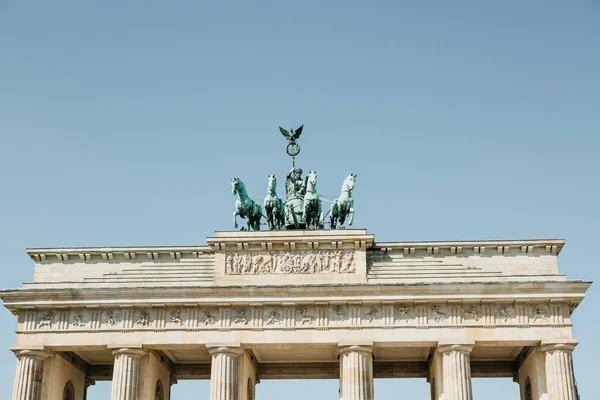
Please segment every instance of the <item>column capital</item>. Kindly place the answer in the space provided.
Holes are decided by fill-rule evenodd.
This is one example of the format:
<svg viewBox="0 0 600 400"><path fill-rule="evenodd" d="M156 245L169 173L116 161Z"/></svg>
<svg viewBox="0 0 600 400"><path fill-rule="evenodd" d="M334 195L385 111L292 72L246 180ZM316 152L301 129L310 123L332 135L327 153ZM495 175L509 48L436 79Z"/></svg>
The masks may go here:
<svg viewBox="0 0 600 400"><path fill-rule="evenodd" d="M339 345L338 346L338 354L342 354L350 352L355 352L371 354L373 353L373 346L371 345L359 344L355 345L345 344L341 344Z"/></svg>
<svg viewBox="0 0 600 400"><path fill-rule="evenodd" d="M113 356L122 355L138 356L139 357L145 356L148 352L146 350L140 347L119 347L117 348L112 348L111 352Z"/></svg>
<svg viewBox="0 0 600 400"><path fill-rule="evenodd" d="M215 345L208 345L206 346L208 351L211 355L218 354L228 354L241 355L244 351L244 350L241 346Z"/></svg>
<svg viewBox="0 0 600 400"><path fill-rule="evenodd" d="M562 340L552 341L550 340L546 341L542 341L541 345L540 345L539 349L544 352L557 351L555 350L572 352L575 348L578 343L577 340L570 339L568 340Z"/></svg>
<svg viewBox="0 0 600 400"><path fill-rule="evenodd" d="M41 349L23 349L11 348L11 349L17 358L19 359L23 357L34 358L43 360L53 355L49 352Z"/></svg>
<svg viewBox="0 0 600 400"><path fill-rule="evenodd" d="M456 343L438 342L437 351L443 354L451 352L458 352L468 354L473 350L474 342L470 342L466 341L461 343L460 342Z"/></svg>

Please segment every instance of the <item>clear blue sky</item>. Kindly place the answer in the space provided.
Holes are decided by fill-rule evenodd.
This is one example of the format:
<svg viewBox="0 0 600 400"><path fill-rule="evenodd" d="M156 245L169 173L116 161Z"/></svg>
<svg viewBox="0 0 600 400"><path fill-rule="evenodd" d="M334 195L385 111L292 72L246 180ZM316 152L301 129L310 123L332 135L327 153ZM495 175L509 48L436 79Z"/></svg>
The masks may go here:
<svg viewBox="0 0 600 400"><path fill-rule="evenodd" d="M200 245L216 230L230 229L234 200L229 182L234 175L243 179L252 197L265 197L268 174L277 174L281 182L290 165L277 126L293 127L306 123L298 166L319 172L319 192L336 196L347 173L357 172L355 227L365 227L381 241L416 240L566 238L568 242L560 256L560 270L572 279L598 279L600 136L600 0L458 1L175 1L0 1L0 221L1 287L17 287L33 278L33 265L24 251L27 246ZM597 382L599 289L594 286L574 316L576 337L582 341L575 353L576 374L583 399L600 398ZM283 383L264 381L257 387L260 400L330 399L337 397L337 381ZM7 347L14 343L15 318L5 310L0 311L0 392L5 399L12 390L15 360ZM376 399L430 398L423 380L377 381ZM475 397L496 400L518 397L517 385L508 380L474 380ZM208 398L208 383L183 383L173 388L173 399ZM89 400L108 399L109 383L91 388Z"/></svg>

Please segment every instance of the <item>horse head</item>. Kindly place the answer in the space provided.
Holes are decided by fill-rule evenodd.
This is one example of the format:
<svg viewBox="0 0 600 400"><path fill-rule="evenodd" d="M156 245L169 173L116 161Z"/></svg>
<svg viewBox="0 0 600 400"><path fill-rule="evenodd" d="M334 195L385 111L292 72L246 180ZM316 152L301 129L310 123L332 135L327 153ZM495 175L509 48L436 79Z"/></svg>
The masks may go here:
<svg viewBox="0 0 600 400"><path fill-rule="evenodd" d="M240 192L244 185L243 185L242 181L238 178L234 178L231 180L232 188L232 194L235 195L239 192Z"/></svg>
<svg viewBox="0 0 600 400"><path fill-rule="evenodd" d="M306 178L306 190L307 192L316 193L317 175L316 171L310 171Z"/></svg>
<svg viewBox="0 0 600 400"><path fill-rule="evenodd" d="M351 174L347 176L343 184L342 188L342 192L347 191L351 191L354 189L355 183L355 179L357 175L353 173L351 173Z"/></svg>
<svg viewBox="0 0 600 400"><path fill-rule="evenodd" d="M276 177L275 175L268 175L268 187L269 191L275 191L277 182Z"/></svg>

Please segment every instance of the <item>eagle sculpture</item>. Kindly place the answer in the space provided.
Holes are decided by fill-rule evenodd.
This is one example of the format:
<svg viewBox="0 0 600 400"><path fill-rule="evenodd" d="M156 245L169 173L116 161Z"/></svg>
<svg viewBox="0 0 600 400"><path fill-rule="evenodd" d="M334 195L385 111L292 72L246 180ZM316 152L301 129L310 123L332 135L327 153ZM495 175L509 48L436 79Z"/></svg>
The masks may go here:
<svg viewBox="0 0 600 400"><path fill-rule="evenodd" d="M279 128L284 137L290 141L291 142L293 142L300 137L301 133L302 133L303 125L300 126L300 127L295 130L291 129L288 131L279 126Z"/></svg>

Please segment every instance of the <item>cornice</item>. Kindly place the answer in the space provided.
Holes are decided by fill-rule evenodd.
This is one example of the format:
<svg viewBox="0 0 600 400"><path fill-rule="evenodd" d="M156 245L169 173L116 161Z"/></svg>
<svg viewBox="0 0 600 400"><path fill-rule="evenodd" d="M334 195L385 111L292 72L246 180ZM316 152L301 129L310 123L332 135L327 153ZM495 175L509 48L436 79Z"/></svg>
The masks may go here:
<svg viewBox="0 0 600 400"><path fill-rule="evenodd" d="M89 261L142 260L197 258L205 254L212 254L216 251L257 249L270 250L275 248L296 250L296 243L302 243L302 248L314 249L323 248L340 248L347 246L354 248L365 248L369 250L400 251L406 255L421 254L493 255L498 254L545 254L558 255L565 244L564 239L457 241L418 241L396 242L374 242L374 236L361 229L348 230L298 231L216 232L215 237L207 237L207 246L144 246L122 247L79 247L57 248L27 248L27 253L34 262L66 262L70 261L83 262Z"/></svg>
<svg viewBox="0 0 600 400"><path fill-rule="evenodd" d="M534 239L532 240L488 240L466 241L438 241L378 242L374 243L372 249L382 249L388 251L401 251L407 255L411 255L417 253L439 254L441 252L447 252L453 254L473 254L477 255L508 254L520 254L545 253L554 255L558 255L562 249L565 243L565 239Z"/></svg>
<svg viewBox="0 0 600 400"><path fill-rule="evenodd" d="M191 257L196 258L205 253L213 253L212 249L208 246L137 246L135 247L84 247L62 248L29 248L26 250L31 259L37 262L52 261L52 262L79 261L103 260L110 261L117 259L133 260L138 259L146 259L155 260L160 258L171 259L178 259L184 257Z"/></svg>
<svg viewBox="0 0 600 400"><path fill-rule="evenodd" d="M159 303L163 305L198 303L219 301L232 303L249 301L256 302L322 302L349 301L353 299L368 301L396 301L400 299L420 300L443 299L448 300L459 299L463 301L501 301L505 299L542 300L567 303L577 305L584 297L592 282L578 281L563 281L561 282L505 282L499 283L477 282L392 284L322 284L277 286L273 285L260 285L232 286L218 285L202 287L196 286L166 287L54 289L20 289L0 290L0 297L7 308L11 310L77 304L112 304L119 306L130 304L144 304Z"/></svg>

